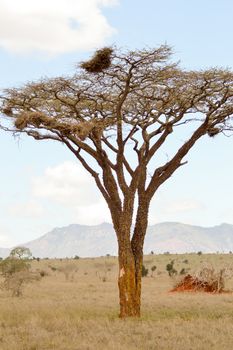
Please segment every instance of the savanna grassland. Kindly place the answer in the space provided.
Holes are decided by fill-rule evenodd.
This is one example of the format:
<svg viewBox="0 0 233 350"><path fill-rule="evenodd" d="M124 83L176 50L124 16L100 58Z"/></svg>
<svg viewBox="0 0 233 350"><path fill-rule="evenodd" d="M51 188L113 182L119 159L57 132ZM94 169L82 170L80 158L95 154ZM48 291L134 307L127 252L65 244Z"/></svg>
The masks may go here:
<svg viewBox="0 0 233 350"><path fill-rule="evenodd" d="M117 258L111 257L71 260L73 259L32 261L32 269L40 271L43 276L39 281L26 285L22 297L11 297L10 293L4 290L0 291L0 350L86 350L91 349L146 350L217 349L215 350L231 349L233 345L233 293L216 294L188 292L184 293L174 293L170 292L179 277L169 277L165 266L174 258L174 266L178 272L183 268L187 269L191 272L196 271L207 264L211 264L217 269L224 267L230 270L233 266L233 255L206 255L188 254L186 255L150 255L144 257L144 264L149 270L148 276L143 278L142 305L142 319L132 319L122 320L118 318L118 298L117 277L118 271ZM226 289L233 289L233 278L229 275L226 284ZM152 275L151 267L155 265L156 269Z"/></svg>

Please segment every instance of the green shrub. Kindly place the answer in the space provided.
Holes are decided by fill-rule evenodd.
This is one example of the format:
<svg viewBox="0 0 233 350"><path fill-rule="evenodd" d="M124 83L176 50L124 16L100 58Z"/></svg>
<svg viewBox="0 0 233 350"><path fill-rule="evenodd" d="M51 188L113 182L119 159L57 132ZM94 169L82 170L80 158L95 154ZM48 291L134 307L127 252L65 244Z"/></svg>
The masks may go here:
<svg viewBox="0 0 233 350"><path fill-rule="evenodd" d="M21 246L19 246L15 247L15 248L11 250L10 255L9 257L19 259L27 259L31 258L32 254L29 248Z"/></svg>
<svg viewBox="0 0 233 350"><path fill-rule="evenodd" d="M22 289L25 284L39 279L40 275L36 273L30 272L30 264L24 258L14 254L10 254L10 256L0 262L0 272L4 279L0 286L1 288L11 292L13 296L19 297L18 296L22 295Z"/></svg>
<svg viewBox="0 0 233 350"><path fill-rule="evenodd" d="M0 262L0 270L3 277L6 277L14 274L18 272L24 271L28 271L30 268L30 264L25 260L17 259L9 257L8 257Z"/></svg>
<svg viewBox="0 0 233 350"><path fill-rule="evenodd" d="M56 267L49 265L49 268L54 272L58 270L57 267Z"/></svg>
<svg viewBox="0 0 233 350"><path fill-rule="evenodd" d="M43 277L48 276L48 272L47 272L44 270L40 270L39 273L41 277Z"/></svg>
<svg viewBox="0 0 233 350"><path fill-rule="evenodd" d="M171 260L170 263L169 262L166 266L166 270L167 270L170 277L171 277L177 274L177 271L174 267L174 260Z"/></svg>
<svg viewBox="0 0 233 350"><path fill-rule="evenodd" d="M157 268L156 264L155 266L154 264L151 268L151 277L153 277L153 274L154 272Z"/></svg>
<svg viewBox="0 0 233 350"><path fill-rule="evenodd" d="M143 264L142 266L142 277L146 277L148 274L148 270Z"/></svg>

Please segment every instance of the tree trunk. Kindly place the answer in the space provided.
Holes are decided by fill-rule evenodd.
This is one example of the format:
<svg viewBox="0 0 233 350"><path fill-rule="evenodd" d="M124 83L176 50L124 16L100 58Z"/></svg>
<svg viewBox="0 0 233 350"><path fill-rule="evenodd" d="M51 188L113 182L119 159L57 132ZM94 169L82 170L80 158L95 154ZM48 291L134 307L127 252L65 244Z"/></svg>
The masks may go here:
<svg viewBox="0 0 233 350"><path fill-rule="evenodd" d="M141 296L141 270L136 269L136 261L131 248L131 244L126 244L128 245L119 246L119 271L118 284L119 288L120 310L120 317L122 318L135 316L140 317ZM142 256L141 259L142 262Z"/></svg>
<svg viewBox="0 0 233 350"><path fill-rule="evenodd" d="M124 250L125 254L128 258L126 265L129 271L127 276L125 268L121 271L121 261L125 261L121 257L122 254L119 254L119 261L120 271L119 280L120 302L121 309L120 316L123 317L132 316L136 316L140 317L141 295L141 282L142 274L143 254L143 250L144 240L148 223L149 200L145 200L142 196L139 200L139 202L133 236L130 242L130 247ZM131 292L132 297L131 306L131 312L127 307L127 302L123 299L125 299L124 294L125 290ZM121 276L125 271L126 277L125 281L121 280ZM120 282L122 285L121 287Z"/></svg>
<svg viewBox="0 0 233 350"><path fill-rule="evenodd" d="M139 225L139 217L142 210L144 215L144 205L138 212L132 240L130 234L132 223L132 214L133 210L126 211L121 215L117 215L111 210L114 226L118 240L118 249L119 271L118 282L120 306L120 318L131 317L140 317L141 301L141 280L143 256L143 245L146 228L146 224L147 220L143 219L142 221L144 225ZM127 209L131 209L131 207L127 207Z"/></svg>

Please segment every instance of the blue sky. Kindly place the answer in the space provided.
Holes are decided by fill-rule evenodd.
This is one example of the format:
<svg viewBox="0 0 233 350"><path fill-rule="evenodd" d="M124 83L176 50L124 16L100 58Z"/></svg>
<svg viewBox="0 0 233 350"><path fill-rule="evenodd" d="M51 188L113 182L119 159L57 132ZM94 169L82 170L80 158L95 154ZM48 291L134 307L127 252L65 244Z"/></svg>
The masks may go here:
<svg viewBox="0 0 233 350"><path fill-rule="evenodd" d="M162 1L152 0L139 1L127 0L42 0L38 3L27 0L0 0L0 88L18 86L41 77L72 74L76 63L87 58L98 47L114 44L123 48L155 47L165 43L172 45L174 52L174 60L180 60L183 67L190 69L199 69L216 66L233 68L232 25L233 2L229 0L207 0L203 1L167 0ZM25 242L38 237L54 227L67 225L71 223L94 224L111 220L104 202L89 179L71 154L61 145L51 142L37 142L28 138L14 139L11 135L0 132L1 141L0 204L0 246L8 246ZM232 163L233 139L220 136L213 139L203 138L187 157L189 163L181 169L158 191L151 206L150 223L165 221L179 221L187 223L207 226L216 225L225 222L233 224L233 191L232 187L233 167Z"/></svg>

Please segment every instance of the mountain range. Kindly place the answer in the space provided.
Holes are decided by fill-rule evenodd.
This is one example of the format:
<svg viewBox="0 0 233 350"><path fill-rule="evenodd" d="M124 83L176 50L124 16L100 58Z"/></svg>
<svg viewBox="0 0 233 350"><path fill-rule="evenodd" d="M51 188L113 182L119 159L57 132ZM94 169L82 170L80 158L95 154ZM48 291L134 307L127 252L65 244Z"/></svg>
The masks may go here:
<svg viewBox="0 0 233 350"><path fill-rule="evenodd" d="M30 248L33 256L43 258L47 257L52 258L56 258L73 257L77 255L81 257L92 257L103 256L107 254L113 255L117 255L117 240L112 225L108 223L101 223L103 224L93 226L74 224L64 227L56 228L37 239L21 245ZM227 224L223 224L212 227L207 227L195 226L173 222L165 222L149 226L148 228L144 246L144 253L148 255L152 250L155 254L167 252L174 253L186 253L202 251L204 253L227 253L233 250L233 225ZM9 254L10 249L4 248L0 248L0 256L5 257Z"/></svg>

